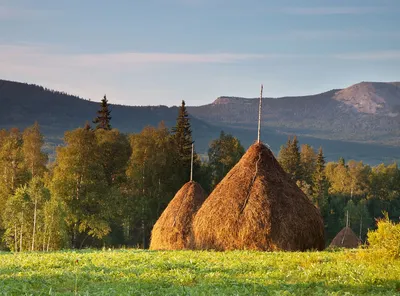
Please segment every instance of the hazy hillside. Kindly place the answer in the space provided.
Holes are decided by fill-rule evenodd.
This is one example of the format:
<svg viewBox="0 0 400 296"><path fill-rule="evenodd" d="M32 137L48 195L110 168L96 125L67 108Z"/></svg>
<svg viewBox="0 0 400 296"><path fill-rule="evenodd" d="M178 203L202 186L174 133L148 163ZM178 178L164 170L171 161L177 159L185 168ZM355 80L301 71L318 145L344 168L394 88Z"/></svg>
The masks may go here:
<svg viewBox="0 0 400 296"><path fill-rule="evenodd" d="M341 104L338 100L331 99L338 91L331 91L320 95L298 98L266 99L263 117L264 124L262 138L276 153L287 140L287 132L293 129L299 134L307 134L313 137L300 136L300 142L308 143L316 147L323 146L328 159L337 159L342 156L348 159L361 159L373 164L383 161L390 161L398 157L398 148L345 141L329 141L327 135L322 134L323 129L318 129L320 122L324 122L325 127L331 126L327 120L340 121L334 116L339 116L337 106ZM0 80L0 128L18 127L22 129L36 121L40 124L48 142L51 147L60 144L65 131L84 125L86 121L91 121L95 117L99 104L63 93L51 91L38 86ZM204 154L207 150L210 141L218 137L221 130L231 133L239 138L247 148L256 138L257 100L221 97L212 104L199 107L190 107L189 111L192 115L192 125L197 151ZM156 125L163 120L170 128L174 125L178 110L177 107L155 106L139 107L112 105L112 126L128 133L137 132L147 125ZM332 115L324 119L317 113L326 109ZM316 128L304 130L300 126L314 124ZM296 118L302 118L298 127L290 126L296 122ZM353 120L351 114L347 114L348 120ZM292 104L296 101L296 109ZM360 128L361 133L365 132Z"/></svg>
<svg viewBox="0 0 400 296"><path fill-rule="evenodd" d="M336 140L343 140L394 145L400 146L399 138L400 134L400 83L385 83L363 82L342 90L333 90L316 95L299 97L265 98L262 119L264 125L275 128L282 132L294 132L300 135L307 135L320 138ZM190 108L189 112L199 118L211 122L239 126L255 126L256 118L252 115L257 112L258 104L258 99L250 99L231 97L219 97L212 104Z"/></svg>

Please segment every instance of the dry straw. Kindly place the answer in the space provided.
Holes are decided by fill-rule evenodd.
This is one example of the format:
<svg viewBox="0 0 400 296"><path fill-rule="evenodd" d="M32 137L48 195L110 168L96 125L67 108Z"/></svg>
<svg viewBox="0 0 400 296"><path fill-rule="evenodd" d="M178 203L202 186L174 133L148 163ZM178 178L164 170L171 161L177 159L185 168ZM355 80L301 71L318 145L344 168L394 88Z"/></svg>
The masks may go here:
<svg viewBox="0 0 400 296"><path fill-rule="evenodd" d="M330 247L355 248L357 248L361 243L360 239L355 234L350 227L344 227L335 237L332 241L330 245Z"/></svg>
<svg viewBox="0 0 400 296"><path fill-rule="evenodd" d="M206 194L200 185L194 181L190 181L183 186L176 194L162 214L154 226L151 235L150 250L178 250L190 248L191 242L190 242L193 218L196 213L206 198Z"/></svg>
<svg viewBox="0 0 400 296"><path fill-rule="evenodd" d="M198 249L230 250L239 249L261 250L266 251L285 250L289 251L315 249L321 250L325 247L324 236L324 225L320 212L297 186L288 177L281 167L271 151L263 143L257 143L252 145L240 161L217 186L196 214L193 224L193 238L194 247Z"/></svg>

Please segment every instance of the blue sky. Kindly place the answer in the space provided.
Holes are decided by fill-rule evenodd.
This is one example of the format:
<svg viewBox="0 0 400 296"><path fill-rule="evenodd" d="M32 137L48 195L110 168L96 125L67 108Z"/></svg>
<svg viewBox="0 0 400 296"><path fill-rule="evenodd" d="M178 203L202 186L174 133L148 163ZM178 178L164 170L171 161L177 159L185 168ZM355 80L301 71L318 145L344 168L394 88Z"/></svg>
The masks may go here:
<svg viewBox="0 0 400 296"><path fill-rule="evenodd" d="M312 94L335 88L343 88L362 81L400 81L400 0L332 0L272 1L262 0L123 0L115 1L73 0L65 1L43 0L0 0L0 78L38 84L99 101L105 93L112 103L131 105L176 105L184 98L189 106L210 103L217 97L223 95L254 97L258 96L260 83L264 83L264 95L271 97Z"/></svg>

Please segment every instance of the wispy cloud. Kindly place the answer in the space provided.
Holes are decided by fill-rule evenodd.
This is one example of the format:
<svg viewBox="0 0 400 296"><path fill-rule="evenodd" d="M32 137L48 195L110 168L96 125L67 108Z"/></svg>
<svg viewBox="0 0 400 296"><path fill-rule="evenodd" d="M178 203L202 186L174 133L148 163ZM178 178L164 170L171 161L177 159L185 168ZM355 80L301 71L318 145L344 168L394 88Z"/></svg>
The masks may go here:
<svg viewBox="0 0 400 296"><path fill-rule="evenodd" d="M249 60L261 59L265 58L263 55L251 54L219 53L215 54L199 54L177 53L152 53L130 52L124 52L120 53L94 54L77 55L72 58L87 65L95 65L102 62L117 64L122 64L126 63L133 64L143 64L150 63L154 64L167 63L179 63L183 64L192 63L196 64L199 63L234 63Z"/></svg>
<svg viewBox="0 0 400 296"><path fill-rule="evenodd" d="M29 20L40 19L47 16L53 15L57 12L56 11L50 10L42 10L24 7L25 6L19 6L0 4L0 21L15 20Z"/></svg>
<svg viewBox="0 0 400 296"><path fill-rule="evenodd" d="M291 39L296 38L304 40L323 39L344 39L377 38L400 38L400 32L396 31L377 31L360 29L350 28L339 30L320 29L322 30L302 30L290 31L283 35L281 34L281 38Z"/></svg>
<svg viewBox="0 0 400 296"><path fill-rule="evenodd" d="M348 53L336 54L332 56L335 58L345 60L367 60L371 61L373 60L377 61L394 60L400 60L400 50L388 50L384 51L380 51L364 52L352 53Z"/></svg>
<svg viewBox="0 0 400 296"><path fill-rule="evenodd" d="M375 7L360 7L342 6L340 7L286 7L281 10L285 13L295 15L344 15L367 14L378 13L383 12L388 10L384 7L373 6Z"/></svg>
<svg viewBox="0 0 400 296"><path fill-rule="evenodd" d="M231 53L227 52L223 53L165 53L159 52L153 53L135 52L102 53L82 54L78 53L76 54L61 52L56 47L52 47L29 45L0 45L0 55L9 60L13 59L14 61L30 59L46 61L52 63L58 61L63 63L67 62L71 65L90 66L95 66L100 64L105 65L138 64L163 64L167 63L178 64L218 64L237 63L247 61L264 59L295 58L299 56L295 54L263 54L241 53Z"/></svg>
<svg viewBox="0 0 400 296"><path fill-rule="evenodd" d="M87 54L66 52L64 48L44 45L26 45L0 45L0 78L40 84L59 90L65 90L71 93L80 95L87 98L100 98L104 93L111 94L117 97L126 98L132 90L138 95L145 90L154 93L154 83L163 83L172 79L171 84L177 83L175 80L182 76L201 77L204 65L219 65L238 64L269 59L278 59L293 58L297 55L277 54L205 53L145 53L139 52L97 53ZM164 94L167 95L168 91L164 88Z"/></svg>
<svg viewBox="0 0 400 296"><path fill-rule="evenodd" d="M189 84L199 80L210 80L203 83L212 84L212 80L220 79L219 74L210 75L209 71L216 71L225 74L220 76L225 80L226 70L231 71L234 79L221 83L227 87L239 76L241 83L253 72L251 67L245 67L249 72L245 75L241 72L243 68L232 71L231 64L248 64L256 62L266 68L270 62L279 65L279 69L284 72L288 64L299 63L299 67L306 67L310 64L326 63L349 64L342 61L368 61L392 61L398 63L400 59L400 50L389 50L353 53L329 53L323 54L289 53L285 54L275 53L262 54L242 53L153 53L128 52L112 53L97 53L87 54L66 52L65 48L46 45L0 45L0 78L34 83L80 95L87 98L101 98L104 93L110 94L115 98L119 98L119 102L130 102L130 104L143 104L143 101L135 101L135 98L153 98L166 97L173 99L181 95L182 81L187 80ZM229 69L221 70L225 65L229 65ZM304 68L299 68L299 72L304 72Z"/></svg>

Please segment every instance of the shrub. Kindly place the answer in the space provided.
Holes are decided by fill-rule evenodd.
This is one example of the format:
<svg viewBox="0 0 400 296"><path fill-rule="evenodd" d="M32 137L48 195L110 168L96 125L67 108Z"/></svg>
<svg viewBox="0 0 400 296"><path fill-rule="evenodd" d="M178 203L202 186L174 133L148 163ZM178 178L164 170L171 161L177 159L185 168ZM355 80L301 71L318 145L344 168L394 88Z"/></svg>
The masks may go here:
<svg viewBox="0 0 400 296"><path fill-rule="evenodd" d="M377 221L377 229L374 231L369 231L368 236L369 248L380 253L383 257L396 259L400 257L400 224L393 223L386 215L386 219L381 219Z"/></svg>

